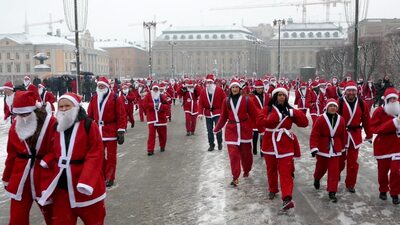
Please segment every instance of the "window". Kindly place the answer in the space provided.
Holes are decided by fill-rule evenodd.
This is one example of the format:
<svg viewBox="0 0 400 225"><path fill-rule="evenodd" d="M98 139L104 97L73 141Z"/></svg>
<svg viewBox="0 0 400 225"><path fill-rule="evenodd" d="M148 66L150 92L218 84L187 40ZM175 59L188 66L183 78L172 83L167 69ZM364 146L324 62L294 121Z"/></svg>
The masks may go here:
<svg viewBox="0 0 400 225"><path fill-rule="evenodd" d="M325 37L329 38L327 37L330 37L330 33L329 32L325 32L324 36L325 34Z"/></svg>
<svg viewBox="0 0 400 225"><path fill-rule="evenodd" d="M19 53L16 53L16 59L19 60Z"/></svg>
<svg viewBox="0 0 400 225"><path fill-rule="evenodd" d="M19 73L21 72L21 68L20 64L16 64L16 72Z"/></svg>
<svg viewBox="0 0 400 225"><path fill-rule="evenodd" d="M170 38L169 34L168 36L167 34L164 38L165 40L169 40Z"/></svg>
<svg viewBox="0 0 400 225"><path fill-rule="evenodd" d="M6 41L6 45L9 45L9 43L10 42Z"/></svg>
<svg viewBox="0 0 400 225"><path fill-rule="evenodd" d="M290 35L294 38L297 38L297 34L298 33L294 32Z"/></svg>
<svg viewBox="0 0 400 225"><path fill-rule="evenodd" d="M50 59L51 53L50 52L47 52L47 55Z"/></svg>
<svg viewBox="0 0 400 225"><path fill-rule="evenodd" d="M217 39L218 37L215 33L212 37L213 39Z"/></svg>
<svg viewBox="0 0 400 225"><path fill-rule="evenodd" d="M322 33L321 32L317 32L316 35L318 38L322 37Z"/></svg>
<svg viewBox="0 0 400 225"><path fill-rule="evenodd" d="M195 37L193 35L189 35L188 37L189 39L193 39Z"/></svg>
<svg viewBox="0 0 400 225"><path fill-rule="evenodd" d="M0 61L2 57L1 51L0 54Z"/></svg>
<svg viewBox="0 0 400 225"><path fill-rule="evenodd" d="M308 35L308 37L312 38L313 36L314 38L314 34L311 32L309 32Z"/></svg>
<svg viewBox="0 0 400 225"><path fill-rule="evenodd" d="M11 55L8 51L7 55L7 59L11 59Z"/></svg>
<svg viewBox="0 0 400 225"><path fill-rule="evenodd" d="M185 35L181 35L180 39L181 38L182 39L186 39L186 36Z"/></svg>
<svg viewBox="0 0 400 225"><path fill-rule="evenodd" d="M11 73L11 64L7 64L7 72L10 73Z"/></svg>
<svg viewBox="0 0 400 225"><path fill-rule="evenodd" d="M0 64L0 73L3 73L3 66L4 65Z"/></svg>
<svg viewBox="0 0 400 225"><path fill-rule="evenodd" d="M225 39L226 37L225 33L224 35L223 33L221 36L221 39Z"/></svg>
<svg viewBox="0 0 400 225"><path fill-rule="evenodd" d="M301 38L305 38L305 36L306 36L304 32L301 32L300 35Z"/></svg>
<svg viewBox="0 0 400 225"><path fill-rule="evenodd" d="M233 34L230 34L229 37L231 39L233 39L234 35L233 37Z"/></svg>
<svg viewBox="0 0 400 225"><path fill-rule="evenodd" d="M30 72L31 70L31 68L30 63L27 63L26 66L26 72Z"/></svg>
<svg viewBox="0 0 400 225"><path fill-rule="evenodd" d="M201 35L199 33L196 37L197 39L201 39Z"/></svg>
<svg viewBox="0 0 400 225"><path fill-rule="evenodd" d="M288 38L289 37L289 33L287 32L286 31L283 35L284 38Z"/></svg>
<svg viewBox="0 0 400 225"><path fill-rule="evenodd" d="M177 35L173 35L173 39L176 39L174 40L178 39L178 36Z"/></svg>
<svg viewBox="0 0 400 225"><path fill-rule="evenodd" d="M30 54L28 52L26 55L26 59L29 60L30 58Z"/></svg>
<svg viewBox="0 0 400 225"><path fill-rule="evenodd" d="M333 35L333 37L338 37L339 35L339 33L338 32L334 32ZM0 58L1 60L1 56Z"/></svg>
<svg viewBox="0 0 400 225"><path fill-rule="evenodd" d="M209 35L207 33L205 36L205 39L209 39Z"/></svg>

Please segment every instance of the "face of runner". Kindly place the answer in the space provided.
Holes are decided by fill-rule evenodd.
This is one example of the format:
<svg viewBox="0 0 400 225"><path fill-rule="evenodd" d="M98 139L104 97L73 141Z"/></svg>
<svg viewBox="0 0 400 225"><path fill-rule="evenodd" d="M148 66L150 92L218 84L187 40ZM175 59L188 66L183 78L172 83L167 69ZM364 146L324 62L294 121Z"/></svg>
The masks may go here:
<svg viewBox="0 0 400 225"><path fill-rule="evenodd" d="M337 111L338 110L336 105L332 104L330 104L329 106L328 104L327 111L329 114L335 114Z"/></svg>
<svg viewBox="0 0 400 225"><path fill-rule="evenodd" d="M258 94L262 94L264 90L264 88L257 88L255 89Z"/></svg>
<svg viewBox="0 0 400 225"><path fill-rule="evenodd" d="M239 94L240 93L240 89L239 86L235 85L231 87L231 91L233 95Z"/></svg>
<svg viewBox="0 0 400 225"><path fill-rule="evenodd" d="M286 95L284 93L280 92L278 92L277 97L277 103L280 105L284 105L286 99Z"/></svg>
<svg viewBox="0 0 400 225"><path fill-rule="evenodd" d="M346 90L345 93L347 100L352 101L354 101L356 97L357 93L357 90L353 89L348 89L350 90Z"/></svg>

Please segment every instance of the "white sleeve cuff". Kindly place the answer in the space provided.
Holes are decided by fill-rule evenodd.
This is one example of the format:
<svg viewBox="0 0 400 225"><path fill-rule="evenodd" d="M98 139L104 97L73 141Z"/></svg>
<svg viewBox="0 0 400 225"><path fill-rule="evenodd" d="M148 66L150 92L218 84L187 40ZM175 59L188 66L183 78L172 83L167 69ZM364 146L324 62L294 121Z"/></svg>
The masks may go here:
<svg viewBox="0 0 400 225"><path fill-rule="evenodd" d="M400 133L400 123L398 118L396 117L397 118L393 118L393 122L397 130L397 133Z"/></svg>
<svg viewBox="0 0 400 225"><path fill-rule="evenodd" d="M47 164L44 160L41 160L40 162L40 166L43 168L47 168L45 169L49 168Z"/></svg>
<svg viewBox="0 0 400 225"><path fill-rule="evenodd" d="M289 109L289 116L292 117L293 117L293 113L294 115L293 109Z"/></svg>
<svg viewBox="0 0 400 225"><path fill-rule="evenodd" d="M311 153L319 151L318 150L318 148L312 148L311 151Z"/></svg>
<svg viewBox="0 0 400 225"><path fill-rule="evenodd" d="M127 130L123 129L118 129L118 132L121 131L125 132Z"/></svg>
<svg viewBox="0 0 400 225"><path fill-rule="evenodd" d="M87 185L82 183L78 183L77 186L77 190L81 193L89 196L93 194L93 188Z"/></svg>

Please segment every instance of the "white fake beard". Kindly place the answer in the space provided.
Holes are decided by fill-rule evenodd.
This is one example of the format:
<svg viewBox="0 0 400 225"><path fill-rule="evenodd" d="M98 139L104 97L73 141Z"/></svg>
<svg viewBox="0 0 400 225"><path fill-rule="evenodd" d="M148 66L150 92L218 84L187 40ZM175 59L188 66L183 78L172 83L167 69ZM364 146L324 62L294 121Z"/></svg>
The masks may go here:
<svg viewBox="0 0 400 225"><path fill-rule="evenodd" d="M275 88L277 83L275 82L277 81L272 81L274 82L271 82L271 86L272 84Z"/></svg>
<svg viewBox="0 0 400 225"><path fill-rule="evenodd" d="M334 79L332 82L335 86L337 84L337 80Z"/></svg>
<svg viewBox="0 0 400 225"><path fill-rule="evenodd" d="M215 84L211 84L207 86L207 90L209 94L214 94L216 87L216 85Z"/></svg>
<svg viewBox="0 0 400 225"><path fill-rule="evenodd" d="M126 95L129 93L129 89L123 89L122 92Z"/></svg>
<svg viewBox="0 0 400 225"><path fill-rule="evenodd" d="M385 112L389 115L394 116L392 117L397 117L399 115L400 111L400 105L398 101L394 102L390 102L385 104L384 107Z"/></svg>
<svg viewBox="0 0 400 225"><path fill-rule="evenodd" d="M326 88L320 88L321 93L324 94L326 93Z"/></svg>
<svg viewBox="0 0 400 225"><path fill-rule="evenodd" d="M15 93L10 94L12 95L6 96L6 103L9 108L13 105L13 101L14 99Z"/></svg>
<svg viewBox="0 0 400 225"><path fill-rule="evenodd" d="M103 99L104 95L106 94L108 89L106 88L102 89L96 88L96 92L98 96L98 99Z"/></svg>
<svg viewBox="0 0 400 225"><path fill-rule="evenodd" d="M32 112L29 116L23 117L17 116L16 119L16 132L20 140L25 140L30 137L34 134L37 128L37 118L36 113Z"/></svg>
<svg viewBox="0 0 400 225"><path fill-rule="evenodd" d="M191 93L195 92L194 91L194 88L187 88L187 90Z"/></svg>
<svg viewBox="0 0 400 225"><path fill-rule="evenodd" d="M159 99L160 97L160 93L161 92L157 91L156 92L152 90L151 93L152 98L155 99Z"/></svg>
<svg viewBox="0 0 400 225"><path fill-rule="evenodd" d="M75 122L79 111L79 107L78 106L74 106L74 107L66 111L58 111L56 114L57 121L58 123L57 127L57 131L60 132L64 131L70 128Z"/></svg>
<svg viewBox="0 0 400 225"><path fill-rule="evenodd" d="M30 83L30 81L25 81L23 82L25 87L28 87Z"/></svg>
<svg viewBox="0 0 400 225"><path fill-rule="evenodd" d="M306 93L306 89L305 88L301 88L300 90L303 95L307 94Z"/></svg>

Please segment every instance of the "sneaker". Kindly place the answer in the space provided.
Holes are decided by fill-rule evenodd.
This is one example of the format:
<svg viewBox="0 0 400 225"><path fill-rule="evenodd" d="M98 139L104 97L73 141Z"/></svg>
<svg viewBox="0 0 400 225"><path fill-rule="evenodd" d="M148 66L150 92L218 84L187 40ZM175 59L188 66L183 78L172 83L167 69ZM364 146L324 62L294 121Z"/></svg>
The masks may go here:
<svg viewBox="0 0 400 225"><path fill-rule="evenodd" d="M354 187L347 187L348 192L353 193L355 193L356 192Z"/></svg>
<svg viewBox="0 0 400 225"><path fill-rule="evenodd" d="M114 182L113 180L106 180L106 187L110 187L113 186Z"/></svg>
<svg viewBox="0 0 400 225"><path fill-rule="evenodd" d="M210 148L209 146L208 151L213 151L215 146L214 145L210 145Z"/></svg>
<svg viewBox="0 0 400 225"><path fill-rule="evenodd" d="M154 155L154 152L148 152L147 155L150 156Z"/></svg>
<svg viewBox="0 0 400 225"><path fill-rule="evenodd" d="M222 143L219 143L218 146L218 150L222 150L223 146L222 147Z"/></svg>
<svg viewBox="0 0 400 225"><path fill-rule="evenodd" d="M190 136L191 134L192 133L188 132L187 131L186 136Z"/></svg>
<svg viewBox="0 0 400 225"><path fill-rule="evenodd" d="M272 192L269 192L268 197L271 201L272 200L276 197L276 193Z"/></svg>
<svg viewBox="0 0 400 225"><path fill-rule="evenodd" d="M283 202L282 208L280 208L284 211L286 211L290 209L290 208L294 208L294 203L291 199L290 197L285 197L284 201Z"/></svg>
<svg viewBox="0 0 400 225"><path fill-rule="evenodd" d="M315 179L314 181L314 185L315 189L319 190L320 188L320 181Z"/></svg>
<svg viewBox="0 0 400 225"><path fill-rule="evenodd" d="M392 203L396 205L400 204L400 201L397 195L393 195L391 196L392 198Z"/></svg>
<svg viewBox="0 0 400 225"><path fill-rule="evenodd" d="M380 192L379 197L381 200L387 200L387 193L385 192Z"/></svg>
<svg viewBox="0 0 400 225"><path fill-rule="evenodd" d="M166 151L165 150L165 147L161 147L160 150L162 152Z"/></svg>
<svg viewBox="0 0 400 225"><path fill-rule="evenodd" d="M245 172L243 175L243 177L249 177L249 172Z"/></svg>
<svg viewBox="0 0 400 225"><path fill-rule="evenodd" d="M334 192L329 192L329 198L331 202L336 203L337 203L338 199L337 200L336 193Z"/></svg>
<svg viewBox="0 0 400 225"><path fill-rule="evenodd" d="M239 183L239 179L236 179L234 180L229 184L235 187L237 187Z"/></svg>

